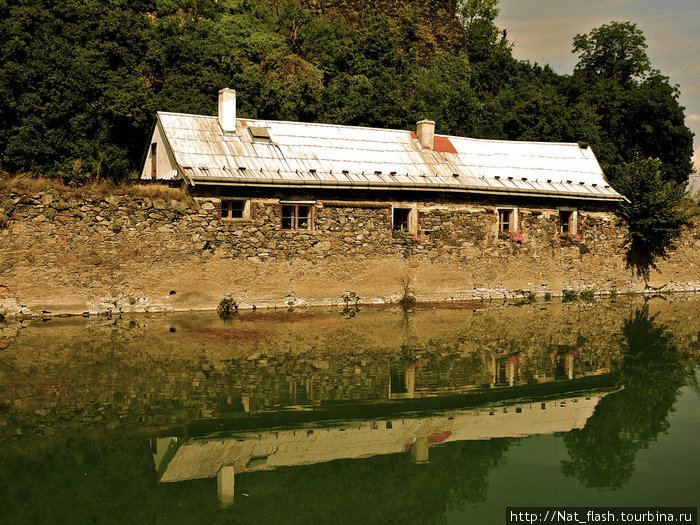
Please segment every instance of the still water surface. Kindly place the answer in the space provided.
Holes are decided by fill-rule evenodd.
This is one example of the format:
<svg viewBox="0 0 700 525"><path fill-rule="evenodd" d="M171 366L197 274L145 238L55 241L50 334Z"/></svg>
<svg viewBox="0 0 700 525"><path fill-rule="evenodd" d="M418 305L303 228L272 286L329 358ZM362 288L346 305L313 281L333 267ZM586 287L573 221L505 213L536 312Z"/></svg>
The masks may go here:
<svg viewBox="0 0 700 525"><path fill-rule="evenodd" d="M243 312L226 321L208 313L113 319L64 319L0 323L0 523L505 523L505 506L552 505L697 506L700 487L698 356L700 352L700 298L680 298L606 302L402 310Z"/></svg>

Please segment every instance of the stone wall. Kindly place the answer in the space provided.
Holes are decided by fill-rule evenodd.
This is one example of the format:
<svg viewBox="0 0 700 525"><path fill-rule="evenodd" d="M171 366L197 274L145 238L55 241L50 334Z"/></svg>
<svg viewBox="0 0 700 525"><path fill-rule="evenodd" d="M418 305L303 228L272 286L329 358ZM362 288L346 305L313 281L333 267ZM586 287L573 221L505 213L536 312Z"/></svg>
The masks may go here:
<svg viewBox="0 0 700 525"><path fill-rule="evenodd" d="M49 192L0 194L0 310L10 314L132 312L215 308L221 298L228 294L243 306L297 306L305 304L343 304L343 296L375 304L395 302L408 292L425 301L513 298L527 291L560 294L564 288L624 291L643 287L624 266L624 228L609 210L579 207L576 237L560 237L558 210L523 202L518 209L521 240L498 237L498 211L493 201L446 201L422 196L416 203L418 231L415 235L392 234L392 203L385 199L371 202L325 197L313 200L313 228L309 231L286 231L281 228L282 204L278 195L253 197L248 220L220 220L217 198L185 196L169 200L117 195L79 199ZM672 258L653 277L653 284L669 284L671 289L690 290L700 289L700 234L695 228L684 236Z"/></svg>

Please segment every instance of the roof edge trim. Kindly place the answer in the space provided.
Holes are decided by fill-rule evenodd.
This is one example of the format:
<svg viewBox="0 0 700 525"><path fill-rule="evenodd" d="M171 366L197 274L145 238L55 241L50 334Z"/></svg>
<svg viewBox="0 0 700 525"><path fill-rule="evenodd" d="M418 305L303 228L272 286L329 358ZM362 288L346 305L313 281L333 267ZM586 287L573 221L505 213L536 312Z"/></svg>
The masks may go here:
<svg viewBox="0 0 700 525"><path fill-rule="evenodd" d="M189 179L192 185L209 185L255 187L305 188L322 189L326 188L339 189L372 189L395 190L431 191L493 195L505 195L514 196L571 199L591 201L619 202L625 200L624 196L595 196L588 194L569 192L522 191L501 190L497 189L487 190L478 187L468 186L457 187L443 184L407 184L395 183L391 185L379 183L363 182L339 182L323 183L306 181L282 182L276 180L234 181L230 179L209 177L205 178L193 177Z"/></svg>

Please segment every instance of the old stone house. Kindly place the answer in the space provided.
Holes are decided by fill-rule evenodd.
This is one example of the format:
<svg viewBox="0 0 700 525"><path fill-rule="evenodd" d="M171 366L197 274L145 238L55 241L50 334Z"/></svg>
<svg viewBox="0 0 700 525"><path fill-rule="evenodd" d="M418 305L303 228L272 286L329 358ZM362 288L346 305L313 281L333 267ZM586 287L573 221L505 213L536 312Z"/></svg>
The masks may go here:
<svg viewBox="0 0 700 525"><path fill-rule="evenodd" d="M141 178L167 181L182 180L204 207L213 211L233 256L271 258L307 251L322 256L355 252L391 254L410 246L411 252L433 256L452 254L465 258L493 245L534 241L549 243L572 243L597 240L613 227L613 206L623 198L606 181L593 152L585 143L547 143L473 139L435 134L435 122L421 120L412 131L236 118L236 91L224 88L219 94L218 117L159 112L143 162Z"/></svg>

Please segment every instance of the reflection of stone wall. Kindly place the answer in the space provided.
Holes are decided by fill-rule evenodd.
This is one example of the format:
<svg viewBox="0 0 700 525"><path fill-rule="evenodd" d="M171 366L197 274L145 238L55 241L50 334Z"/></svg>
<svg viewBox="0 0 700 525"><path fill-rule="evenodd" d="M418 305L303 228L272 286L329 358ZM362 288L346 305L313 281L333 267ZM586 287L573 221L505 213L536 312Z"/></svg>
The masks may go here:
<svg viewBox="0 0 700 525"><path fill-rule="evenodd" d="M250 222L219 221L214 200L170 200L109 196L104 199L78 200L46 193L10 194L0 198L0 215L4 216L0 237L0 310L12 313L78 313L163 311L214 308L226 293L238 300L260 306L337 303L346 291L351 291L365 303L385 303L399 300L408 285L421 300L461 300L514 297L521 290L560 292L562 288L628 289L642 286L624 268L622 246L624 231L609 212L583 208L579 214L580 241L561 240L557 235L558 214L555 210L522 205L519 218L524 241L498 240L495 203L417 202L419 236L392 239L390 202L377 203L318 200L314 208L315 228L312 232L281 231L279 198L254 198ZM700 288L697 231L692 231L656 280L673 281L678 289Z"/></svg>
<svg viewBox="0 0 700 525"><path fill-rule="evenodd" d="M323 406L336 401L367 401L466 393L476 388L503 388L582 377L612 371L620 361L623 345L622 326L631 313L630 305L621 300L617 305L608 303L510 307L484 310L420 310L405 317L400 311L361 311L351 320L334 313L304 314L246 313L227 323L212 315L177 315L164 317L108 320L57 319L50 322L13 321L0 325L0 436L14 436L18 431L38 435L93 426L172 425L190 420L280 409L293 405ZM700 322L696 314L698 301L656 301L657 320L666 326L683 351L697 354Z"/></svg>

